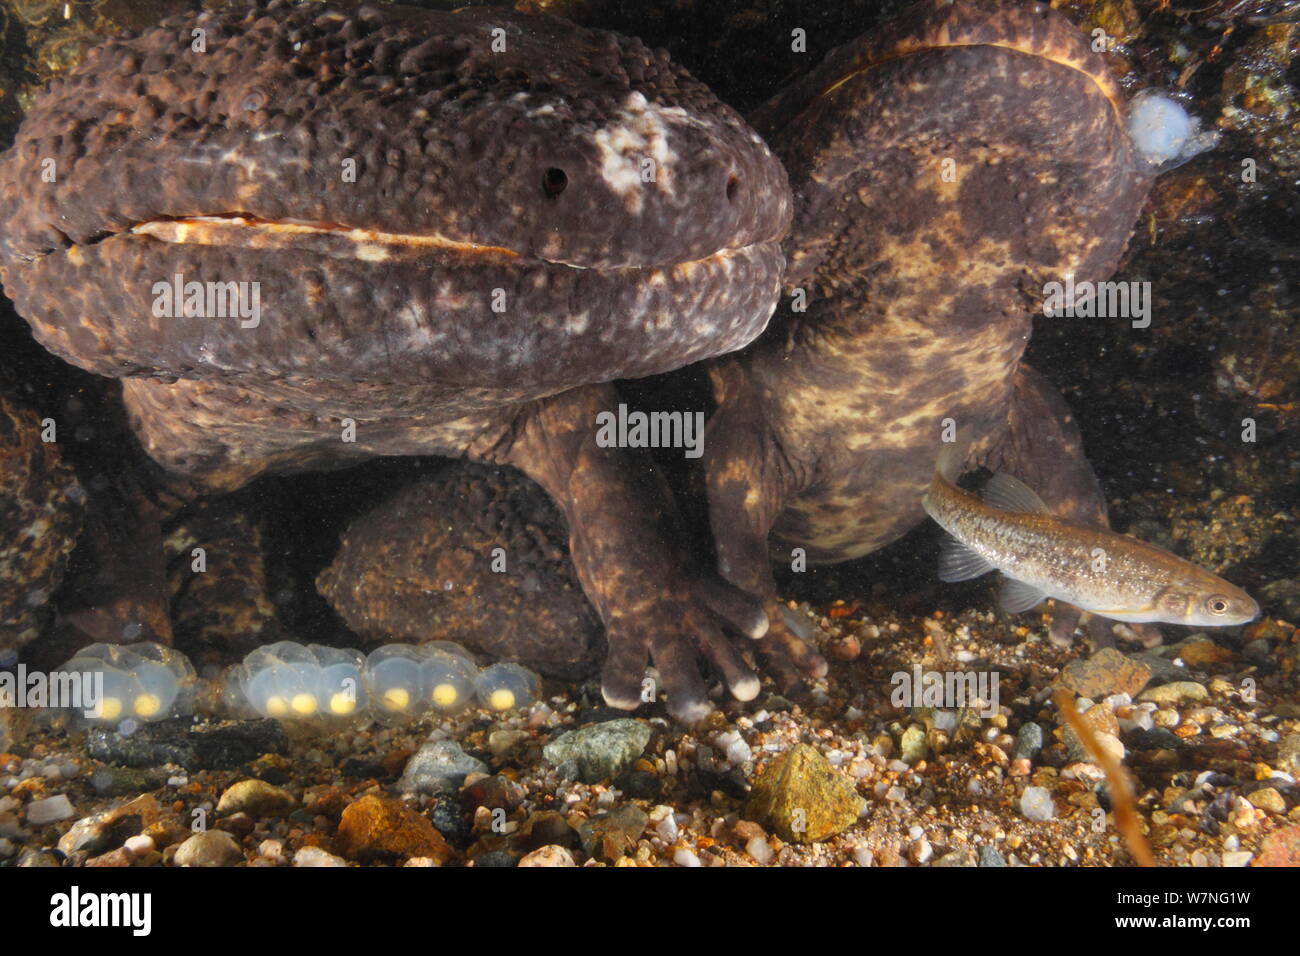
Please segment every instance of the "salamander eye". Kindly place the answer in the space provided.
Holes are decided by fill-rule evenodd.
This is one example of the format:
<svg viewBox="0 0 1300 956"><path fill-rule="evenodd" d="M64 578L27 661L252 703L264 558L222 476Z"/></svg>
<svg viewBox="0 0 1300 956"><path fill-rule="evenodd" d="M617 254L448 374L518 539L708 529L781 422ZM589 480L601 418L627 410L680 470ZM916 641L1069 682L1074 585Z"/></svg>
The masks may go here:
<svg viewBox="0 0 1300 956"><path fill-rule="evenodd" d="M1205 606L1210 613L1217 616L1225 614L1228 611L1229 603L1225 597L1218 595L1213 595L1205 600Z"/></svg>
<svg viewBox="0 0 1300 956"><path fill-rule="evenodd" d="M545 195L549 198L557 198L567 187L568 182L566 173L561 169L553 167L545 171L542 178L542 188Z"/></svg>

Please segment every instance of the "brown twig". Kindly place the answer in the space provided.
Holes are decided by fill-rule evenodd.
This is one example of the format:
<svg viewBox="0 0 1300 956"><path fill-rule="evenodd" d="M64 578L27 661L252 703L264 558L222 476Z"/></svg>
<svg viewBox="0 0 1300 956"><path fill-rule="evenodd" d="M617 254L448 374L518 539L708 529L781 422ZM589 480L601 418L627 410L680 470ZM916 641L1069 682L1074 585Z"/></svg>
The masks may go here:
<svg viewBox="0 0 1300 956"><path fill-rule="evenodd" d="M1112 806L1117 826L1135 860L1142 867L1156 866L1152 852L1140 828L1134 790L1127 772L1112 755L1103 749L1092 730L1079 715L1074 698L1065 689L1058 689L1054 695L1054 702L1065 723L1074 731L1089 753L1102 768L1109 786Z"/></svg>

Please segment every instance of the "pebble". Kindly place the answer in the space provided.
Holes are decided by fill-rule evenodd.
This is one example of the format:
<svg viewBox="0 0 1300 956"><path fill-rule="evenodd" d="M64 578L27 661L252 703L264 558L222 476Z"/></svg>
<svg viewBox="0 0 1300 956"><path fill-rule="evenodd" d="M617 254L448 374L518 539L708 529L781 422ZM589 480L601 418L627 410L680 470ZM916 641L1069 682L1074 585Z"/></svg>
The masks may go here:
<svg viewBox="0 0 1300 956"><path fill-rule="evenodd" d="M146 794L121 806L79 820L58 840L57 848L68 857L75 853L98 854L110 849L116 840L120 840L145 830L156 830L159 836L165 828L163 810L152 794Z"/></svg>
<svg viewBox="0 0 1300 956"><path fill-rule="evenodd" d="M978 866L976 852L968 847L951 851L935 861L931 866L948 868L957 867L974 867Z"/></svg>
<svg viewBox="0 0 1300 956"><path fill-rule="evenodd" d="M1300 866L1300 826L1293 826L1274 832L1265 839L1255 865L1261 867L1293 867Z"/></svg>
<svg viewBox="0 0 1300 956"><path fill-rule="evenodd" d="M319 847L304 847L295 853L293 860L293 867L315 868L322 867L345 867L349 864L343 859Z"/></svg>
<svg viewBox="0 0 1300 956"><path fill-rule="evenodd" d="M228 815L244 812L253 817L283 817L297 809L297 800L287 791L258 779L250 779L237 782L231 786L221 795L216 808L217 814Z"/></svg>
<svg viewBox="0 0 1300 956"><path fill-rule="evenodd" d="M918 724L913 724L908 727L901 736L899 744L900 756L902 763L909 766L914 765L925 759L928 754L928 745L924 728Z"/></svg>
<svg viewBox="0 0 1300 956"><path fill-rule="evenodd" d="M1042 727L1034 722L1026 722L1018 730L1012 754L1012 759L1024 759L1031 760L1036 757L1043 747L1044 737Z"/></svg>
<svg viewBox="0 0 1300 956"><path fill-rule="evenodd" d="M149 835L140 834L127 838L122 847L134 858L141 858L154 851L156 847L155 842Z"/></svg>
<svg viewBox="0 0 1300 956"><path fill-rule="evenodd" d="M212 830L193 834L177 848L174 859L176 866L205 867L219 867L232 866L243 861L243 854L238 841L230 834L221 830Z"/></svg>
<svg viewBox="0 0 1300 956"><path fill-rule="evenodd" d="M75 817L75 811L70 801L66 795L58 795L49 798L33 801L27 805L26 817L28 825L41 826Z"/></svg>
<svg viewBox="0 0 1300 956"><path fill-rule="evenodd" d="M338 827L338 851L347 858L361 860L380 858L423 856L445 863L456 854L429 820L399 800L389 797L367 794L344 809Z"/></svg>
<svg viewBox="0 0 1300 956"><path fill-rule="evenodd" d="M746 841L745 848L746 853L759 864L765 865L771 862L775 854L770 844L766 838L761 836L755 836Z"/></svg>
<svg viewBox="0 0 1300 956"><path fill-rule="evenodd" d="M1099 698L1114 694L1137 695L1151 679L1152 670L1147 664L1128 657L1113 648L1103 648L1089 658L1071 662L1062 670L1059 680L1060 685L1082 697Z"/></svg>
<svg viewBox="0 0 1300 956"><path fill-rule="evenodd" d="M771 760L754 783L744 811L746 817L768 825L785 841L795 843L813 843L826 839L854 824L866 805L847 778L832 768L819 751L807 744L797 744L788 751Z"/></svg>
<svg viewBox="0 0 1300 956"><path fill-rule="evenodd" d="M438 794L459 788L470 773L487 773L489 768L482 760L465 753L460 744L449 740L440 740L426 743L410 758L397 785L399 792L414 793Z"/></svg>
<svg viewBox="0 0 1300 956"><path fill-rule="evenodd" d="M1020 811L1027 819L1037 822L1044 822L1053 819L1055 815L1055 809L1051 794L1047 789L1040 787L1027 787L1023 794L1020 803Z"/></svg>
<svg viewBox="0 0 1300 956"><path fill-rule="evenodd" d="M985 843L978 848L978 865L981 867L1006 867L1006 863L999 851L994 847Z"/></svg>
<svg viewBox="0 0 1300 956"><path fill-rule="evenodd" d="M921 838L910 845L907 854L909 859L915 864L920 865L929 861L933 854L933 847L927 839Z"/></svg>
<svg viewBox="0 0 1300 956"><path fill-rule="evenodd" d="M1169 704L1174 704L1184 701L1199 701L1208 699L1209 695L1207 688L1202 684L1191 681L1176 681L1148 689L1141 694L1138 699L1164 705Z"/></svg>
<svg viewBox="0 0 1300 956"><path fill-rule="evenodd" d="M854 848L853 853L855 861L859 866L866 867L870 867L874 860L874 851L870 848L864 845L860 845Z"/></svg>
<svg viewBox="0 0 1300 956"><path fill-rule="evenodd" d="M501 757L508 753L521 743L528 740L531 736L527 731L515 730L495 730L488 735L488 748L494 756Z"/></svg>
<svg viewBox="0 0 1300 956"><path fill-rule="evenodd" d="M517 866L522 867L577 867L576 862L572 854L567 848L557 845L546 845L527 854L519 860Z"/></svg>
<svg viewBox="0 0 1300 956"><path fill-rule="evenodd" d="M684 846L676 849L673 856L673 860L676 865L684 867L701 867L702 863L694 852Z"/></svg>
<svg viewBox="0 0 1300 956"><path fill-rule="evenodd" d="M588 856L612 862L625 855L634 848L649 822L649 814L634 805L627 805L617 810L597 815L579 824L577 830L583 849Z"/></svg>
<svg viewBox="0 0 1300 956"><path fill-rule="evenodd" d="M1285 800L1276 788L1269 787L1256 790L1248 795L1246 799L1256 808L1278 814L1285 814L1287 809Z"/></svg>
<svg viewBox="0 0 1300 956"><path fill-rule="evenodd" d="M1222 857L1222 863L1225 868L1238 868L1247 866L1250 862L1254 855L1251 851L1233 851L1231 852L1225 852Z"/></svg>
<svg viewBox="0 0 1300 956"><path fill-rule="evenodd" d="M582 781L590 784L610 780L632 766L644 751L652 736L650 724L640 720L623 718L588 725L562 735L543 748L543 756L553 765L558 766L567 762L573 762Z"/></svg>

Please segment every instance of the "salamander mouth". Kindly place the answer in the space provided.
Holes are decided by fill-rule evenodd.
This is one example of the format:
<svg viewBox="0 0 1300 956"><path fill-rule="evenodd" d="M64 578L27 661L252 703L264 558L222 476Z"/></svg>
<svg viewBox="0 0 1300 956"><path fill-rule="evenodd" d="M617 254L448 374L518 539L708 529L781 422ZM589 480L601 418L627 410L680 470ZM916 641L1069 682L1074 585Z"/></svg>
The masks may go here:
<svg viewBox="0 0 1300 956"><path fill-rule="evenodd" d="M396 233L339 224L289 220L268 220L241 213L150 220L139 223L122 232L109 234L101 238L124 235L143 236L164 242L187 245L232 247L255 249L307 249L337 258L350 258L366 262L383 263L422 255L441 254L501 263L538 264L615 273L689 267L717 263L750 248L746 246L724 248L712 255L688 261L612 267L597 267L570 260L532 255L498 245L458 240L434 233Z"/></svg>

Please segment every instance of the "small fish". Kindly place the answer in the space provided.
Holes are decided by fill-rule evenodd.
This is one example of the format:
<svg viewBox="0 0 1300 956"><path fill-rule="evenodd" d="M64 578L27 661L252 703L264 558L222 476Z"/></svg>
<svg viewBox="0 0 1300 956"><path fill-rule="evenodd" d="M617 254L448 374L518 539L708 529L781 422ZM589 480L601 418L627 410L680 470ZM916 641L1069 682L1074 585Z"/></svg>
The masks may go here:
<svg viewBox="0 0 1300 956"><path fill-rule="evenodd" d="M1228 626L1248 622L1258 616L1259 606L1249 595L1215 575L1151 544L1054 516L1033 489L1006 473L995 474L983 490L983 500L956 487L967 444L960 441L946 445L939 457L934 478L922 501L926 512L951 536L940 555L939 578L946 582L964 581L995 570L1003 575L998 604L1010 614L1028 610L1050 596L1106 618L1134 623L1159 622L1196 626Z"/></svg>

